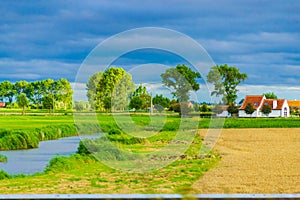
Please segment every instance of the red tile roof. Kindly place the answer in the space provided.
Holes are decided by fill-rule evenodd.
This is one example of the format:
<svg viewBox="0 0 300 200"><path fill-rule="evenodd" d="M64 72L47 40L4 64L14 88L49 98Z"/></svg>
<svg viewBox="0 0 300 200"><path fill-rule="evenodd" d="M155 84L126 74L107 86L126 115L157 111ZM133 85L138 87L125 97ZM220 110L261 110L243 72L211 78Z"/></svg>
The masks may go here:
<svg viewBox="0 0 300 200"><path fill-rule="evenodd" d="M262 99L265 97L262 95L248 95L250 96L246 96L244 101L241 107L239 109L243 111L248 103L251 103L254 108L255 109L256 109L261 106L261 108L264 104L268 104L273 110L281 110L283 106L285 100L283 99L273 100L275 99ZM273 109L273 105L274 101L277 101L277 105L276 108Z"/></svg>
<svg viewBox="0 0 300 200"><path fill-rule="evenodd" d="M0 107L5 107L5 102L0 102Z"/></svg>
<svg viewBox="0 0 300 200"><path fill-rule="evenodd" d="M289 100L287 101L289 106L292 107L300 107L300 100Z"/></svg>
<svg viewBox="0 0 300 200"><path fill-rule="evenodd" d="M275 99L266 99L264 100L262 105L267 104L270 106L272 110L281 110L283 106L285 100L283 99L273 100ZM274 101L277 101L277 104L276 108L273 108L273 105Z"/></svg>
<svg viewBox="0 0 300 200"><path fill-rule="evenodd" d="M246 96L244 101L242 105L239 109L242 110L244 110L247 104L250 103L251 103L255 110L256 109L260 106L260 105L264 97L263 95L248 95L250 96Z"/></svg>
<svg viewBox="0 0 300 200"><path fill-rule="evenodd" d="M281 110L283 106L285 100L283 99L278 99L277 102L277 106L276 110Z"/></svg>

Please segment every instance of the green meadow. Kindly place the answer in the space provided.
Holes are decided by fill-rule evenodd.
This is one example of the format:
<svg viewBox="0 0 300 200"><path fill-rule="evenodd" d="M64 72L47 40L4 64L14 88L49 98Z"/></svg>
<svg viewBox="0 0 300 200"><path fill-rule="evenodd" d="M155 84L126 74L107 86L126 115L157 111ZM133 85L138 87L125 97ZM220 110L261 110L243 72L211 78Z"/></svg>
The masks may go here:
<svg viewBox="0 0 300 200"><path fill-rule="evenodd" d="M200 157L199 154L202 144L202 140L197 133L188 148L183 153L180 157L169 164L153 171L141 172L127 172L109 167L105 164L97 160L91 155L85 151L84 146L80 145L76 154L65 157L59 156L53 158L45 169L43 173L37 173L33 175L12 175L0 170L0 189L1 193L184 193L191 193L193 183L199 179L204 173L215 166L221 158L213 152L208 153L205 157ZM194 125L200 129L206 129L210 127L211 119L197 117L180 119L178 116L171 115L165 116L155 116L151 117L145 114L133 114L130 116L115 116L103 114L98 114L96 118L97 123L99 122L102 131L108 133L106 138L123 150L140 154L158 151L162 148L172 143L182 121L184 121L183 129L192 129ZM0 129L7 134L0 134L0 143L4 136L8 137L10 133L13 134L22 132L22 137L37 136L37 142L43 140L38 137L41 132L45 133L49 132L49 137L45 139L56 139L59 137L69 136L66 132L75 128L81 133L87 132L100 131L93 122L93 118L89 116L81 116L75 126L73 116L69 115L27 115L23 116L17 115L0 115ZM226 118L224 121L224 128L300 128L300 118ZM105 149L105 139L96 144L92 144L94 148ZM117 154L111 154L109 158L114 159L122 164L124 157L117 157ZM152 158L158 162L163 161L164 156L157 156ZM133 135L128 135L122 130L122 126L129 129L127 131L134 133ZM136 127L131 127L130 123L140 125ZM10 158L0 157L4 161ZM136 139L141 135L143 139ZM56 134L51 132L58 132L61 134ZM219 126L210 128L220 128ZM147 134L152 134L148 138ZM139 129L139 127L148 127L144 128ZM27 148L33 148L32 145Z"/></svg>

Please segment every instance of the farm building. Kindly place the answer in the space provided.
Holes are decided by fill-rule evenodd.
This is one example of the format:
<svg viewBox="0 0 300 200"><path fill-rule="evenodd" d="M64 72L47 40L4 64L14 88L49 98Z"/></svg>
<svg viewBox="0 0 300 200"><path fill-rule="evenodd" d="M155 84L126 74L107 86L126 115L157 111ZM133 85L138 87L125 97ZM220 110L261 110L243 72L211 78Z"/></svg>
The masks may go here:
<svg viewBox="0 0 300 200"><path fill-rule="evenodd" d="M288 100L288 104L290 108L296 108L300 110L300 100Z"/></svg>
<svg viewBox="0 0 300 200"><path fill-rule="evenodd" d="M0 102L0 108L5 108L5 102Z"/></svg>
<svg viewBox="0 0 300 200"><path fill-rule="evenodd" d="M221 108L222 112L218 114L215 115L218 117L231 117L231 115L228 111L228 107L230 106L226 105L222 105Z"/></svg>
<svg viewBox="0 0 300 200"><path fill-rule="evenodd" d="M300 100L288 100L288 104L291 112L294 116L294 114L299 115L300 111Z"/></svg>
<svg viewBox="0 0 300 200"><path fill-rule="evenodd" d="M247 95L242 105L239 109L239 117L285 117L289 117L290 115L290 109L287 100L283 99L277 99L279 100L273 99L266 99L266 97L262 95ZM253 114L252 115L246 114L245 109L248 103L252 105L255 110ZM261 111L263 105L269 105L271 109L271 113L266 116Z"/></svg>

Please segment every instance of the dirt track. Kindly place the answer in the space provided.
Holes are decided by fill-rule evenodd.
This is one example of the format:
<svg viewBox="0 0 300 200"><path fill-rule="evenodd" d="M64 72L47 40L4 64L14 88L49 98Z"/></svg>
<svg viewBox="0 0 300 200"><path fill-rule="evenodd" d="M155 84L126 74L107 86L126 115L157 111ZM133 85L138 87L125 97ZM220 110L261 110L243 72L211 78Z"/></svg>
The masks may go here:
<svg viewBox="0 0 300 200"><path fill-rule="evenodd" d="M208 171L202 178L193 185L193 190L197 193L273 193L300 193L300 128L295 129L224 129L220 138L214 149L223 157L217 167Z"/></svg>

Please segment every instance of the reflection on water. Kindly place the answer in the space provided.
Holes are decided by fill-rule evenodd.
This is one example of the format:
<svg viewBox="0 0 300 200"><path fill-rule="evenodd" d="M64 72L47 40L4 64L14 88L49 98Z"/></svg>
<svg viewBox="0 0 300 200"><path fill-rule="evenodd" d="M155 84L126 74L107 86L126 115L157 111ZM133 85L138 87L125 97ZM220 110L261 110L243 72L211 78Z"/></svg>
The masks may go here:
<svg viewBox="0 0 300 200"><path fill-rule="evenodd" d="M39 148L26 150L1 151L0 150L0 154L6 155L8 158L8 162L4 163L0 162L0 170L2 169L7 172L11 174L32 174L36 172L42 172L50 160L52 158L57 155L63 155L65 156L76 152L80 139L85 138L95 138L101 136L98 134L92 134L94 135L77 136L61 138L56 140L43 141L39 143Z"/></svg>

